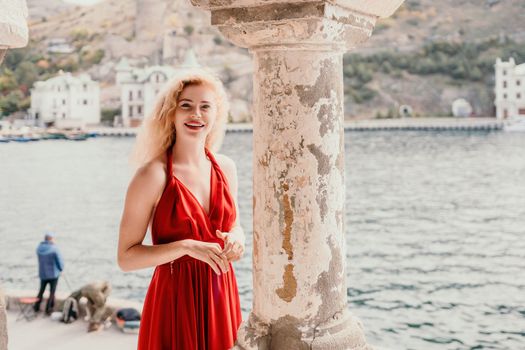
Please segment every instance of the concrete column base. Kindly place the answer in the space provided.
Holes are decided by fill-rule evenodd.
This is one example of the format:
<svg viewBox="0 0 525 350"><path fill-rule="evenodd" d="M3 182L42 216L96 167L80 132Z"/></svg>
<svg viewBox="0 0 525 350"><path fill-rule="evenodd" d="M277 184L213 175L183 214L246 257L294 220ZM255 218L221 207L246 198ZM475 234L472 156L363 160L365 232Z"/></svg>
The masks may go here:
<svg viewBox="0 0 525 350"><path fill-rule="evenodd" d="M236 345L231 349L236 350L287 350L291 349L298 350L371 350L373 349L366 341L364 334L362 323L354 316L345 310L343 313L338 313L332 317L329 321L319 325L298 325L293 317L289 316L274 322L270 325L262 322L260 318L251 313L248 320L243 323L239 330ZM304 333L296 330L305 329Z"/></svg>

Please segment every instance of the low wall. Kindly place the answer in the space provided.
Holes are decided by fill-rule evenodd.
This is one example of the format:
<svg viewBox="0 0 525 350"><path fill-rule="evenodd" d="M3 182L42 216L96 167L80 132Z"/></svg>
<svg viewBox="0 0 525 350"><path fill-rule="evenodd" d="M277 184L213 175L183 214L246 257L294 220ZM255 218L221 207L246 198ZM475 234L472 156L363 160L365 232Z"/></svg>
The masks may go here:
<svg viewBox="0 0 525 350"><path fill-rule="evenodd" d="M420 130L424 131L447 130L502 130L505 124L505 120L499 120L495 118L482 117L470 118L436 117L424 117L419 118L408 118L378 119L344 120L344 127L345 131L369 131L392 130ZM124 128L94 127L87 130L100 136L136 136L138 128ZM226 126L226 131L235 133L252 132L254 126L250 123L228 123Z"/></svg>
<svg viewBox="0 0 525 350"><path fill-rule="evenodd" d="M494 130L502 130L505 124L504 121L493 118L470 118L429 117L425 118L406 118L384 119L350 120L345 121L344 126L345 131L369 131L392 130L418 130L425 131L448 130L483 130L487 131Z"/></svg>

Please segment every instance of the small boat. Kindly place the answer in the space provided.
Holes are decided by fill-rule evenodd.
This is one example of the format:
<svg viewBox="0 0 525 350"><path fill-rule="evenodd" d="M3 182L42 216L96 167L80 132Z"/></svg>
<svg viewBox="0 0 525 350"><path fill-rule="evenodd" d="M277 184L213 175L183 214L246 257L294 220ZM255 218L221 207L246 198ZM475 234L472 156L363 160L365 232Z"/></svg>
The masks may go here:
<svg viewBox="0 0 525 350"><path fill-rule="evenodd" d="M27 139L28 137L30 141L39 141L43 139L43 137L41 135L37 134L30 134L26 135Z"/></svg>
<svg viewBox="0 0 525 350"><path fill-rule="evenodd" d="M525 132L525 117L515 117L511 119L504 125L504 131L513 132Z"/></svg>
<svg viewBox="0 0 525 350"><path fill-rule="evenodd" d="M17 142L26 142L39 141L42 139L42 135L37 132L33 131L29 131L25 130L27 131L19 131L11 135L10 140Z"/></svg>
<svg viewBox="0 0 525 350"><path fill-rule="evenodd" d="M53 140L66 139L66 132L62 130L58 129L54 127L50 127L45 130L43 134L43 138L47 140Z"/></svg>
<svg viewBox="0 0 525 350"><path fill-rule="evenodd" d="M20 135L16 135L10 139L16 142L26 142L39 141L43 138L39 135L31 134L24 134Z"/></svg>
<svg viewBox="0 0 525 350"><path fill-rule="evenodd" d="M99 135L99 133L97 132L88 132L84 134L88 136L86 137L98 137Z"/></svg>
<svg viewBox="0 0 525 350"><path fill-rule="evenodd" d="M47 132L43 135L43 139L48 140L52 140L65 139L66 137L67 136L63 133L57 132Z"/></svg>
<svg viewBox="0 0 525 350"><path fill-rule="evenodd" d="M65 134L65 139L75 141L84 141L88 139L88 135L84 133L74 132L69 133Z"/></svg>
<svg viewBox="0 0 525 350"><path fill-rule="evenodd" d="M29 137L23 136L17 136L12 138L12 141L19 142L29 142L33 140Z"/></svg>

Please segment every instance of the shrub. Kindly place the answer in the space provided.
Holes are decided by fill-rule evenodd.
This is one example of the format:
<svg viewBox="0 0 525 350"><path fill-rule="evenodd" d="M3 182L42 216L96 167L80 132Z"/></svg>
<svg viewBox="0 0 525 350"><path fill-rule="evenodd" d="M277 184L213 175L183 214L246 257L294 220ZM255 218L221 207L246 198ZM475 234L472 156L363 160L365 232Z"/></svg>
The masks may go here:
<svg viewBox="0 0 525 350"><path fill-rule="evenodd" d="M121 113L121 108L102 108L101 111L101 122L103 123L112 125L115 116L120 115Z"/></svg>
<svg viewBox="0 0 525 350"><path fill-rule="evenodd" d="M0 96L0 115L4 116L8 116L13 113L19 111L22 103L24 99L24 96L22 92L18 90L15 90L4 96Z"/></svg>
<svg viewBox="0 0 525 350"><path fill-rule="evenodd" d="M390 28L390 24L387 23L382 21L382 22L377 23L374 29L373 34L376 35Z"/></svg>
<svg viewBox="0 0 525 350"><path fill-rule="evenodd" d="M187 35L190 36L191 36L194 31L194 27L191 25L186 25L185 27L184 25L184 30Z"/></svg>
<svg viewBox="0 0 525 350"><path fill-rule="evenodd" d="M38 70L35 64L29 61L24 62L20 63L15 71L15 76L18 83L27 87L31 87L34 82L38 80Z"/></svg>
<svg viewBox="0 0 525 350"><path fill-rule="evenodd" d="M413 26L418 26L419 24L419 23L418 19L414 18L411 18L406 21L409 24Z"/></svg>
<svg viewBox="0 0 525 350"><path fill-rule="evenodd" d="M223 41L221 37L219 36L214 36L213 40L216 45L221 45Z"/></svg>
<svg viewBox="0 0 525 350"><path fill-rule="evenodd" d="M84 41L88 39L89 37L89 32L84 28L74 28L69 34L70 37L73 42Z"/></svg>

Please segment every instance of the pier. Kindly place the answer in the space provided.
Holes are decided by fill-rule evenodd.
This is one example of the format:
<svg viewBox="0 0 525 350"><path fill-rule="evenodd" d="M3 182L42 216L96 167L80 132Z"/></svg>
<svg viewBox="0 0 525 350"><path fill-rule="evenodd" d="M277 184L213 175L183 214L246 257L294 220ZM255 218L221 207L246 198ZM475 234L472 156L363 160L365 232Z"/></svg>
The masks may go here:
<svg viewBox="0 0 525 350"><path fill-rule="evenodd" d="M426 131L449 130L464 130L481 131L502 130L506 122L493 118L463 118L441 117L430 117L428 118L408 118L386 119L349 120L345 120L344 127L345 131L371 131L394 130L417 130Z"/></svg>
<svg viewBox="0 0 525 350"><path fill-rule="evenodd" d="M394 130L419 130L426 131L449 130L466 130L481 131L502 130L504 126L504 121L493 118L462 118L435 117L431 118L413 118L379 119L345 120L344 131L371 131ZM130 137L135 137L138 130L137 128L92 127L88 129L88 133L93 133L99 136ZM253 131L253 125L250 123L229 123L226 127L226 132L244 133Z"/></svg>
<svg viewBox="0 0 525 350"><path fill-rule="evenodd" d="M440 117L430 117L426 118L412 118L378 119L344 120L344 132L377 131L440 131L444 130L469 131L498 131L503 130L513 123L509 121L487 117L483 118L462 118ZM25 133L20 131L6 131L0 132L0 142L8 142L13 141L24 142L54 139L84 140L90 137L136 137L139 128L123 127L92 126L82 130L73 132L53 129L53 133L42 129L27 129ZM249 133L253 132L253 123L231 123L226 125L226 133Z"/></svg>

